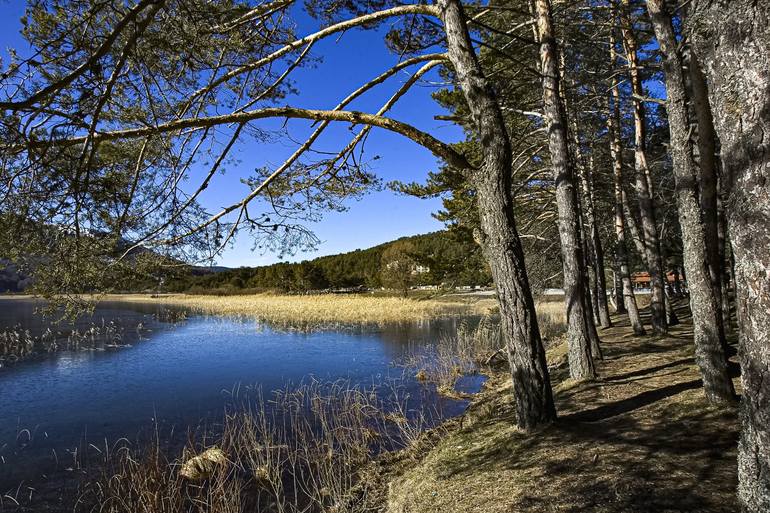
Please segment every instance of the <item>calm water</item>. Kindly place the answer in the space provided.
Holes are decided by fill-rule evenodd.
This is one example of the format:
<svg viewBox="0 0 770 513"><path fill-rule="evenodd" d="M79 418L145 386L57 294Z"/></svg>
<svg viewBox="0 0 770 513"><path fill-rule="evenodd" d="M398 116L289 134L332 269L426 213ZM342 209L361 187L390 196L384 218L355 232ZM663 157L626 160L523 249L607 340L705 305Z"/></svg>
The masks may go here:
<svg viewBox="0 0 770 513"><path fill-rule="evenodd" d="M155 305L111 303L100 305L92 318L78 320L80 328L112 321L122 326L123 342L131 347L101 351L64 352L39 360L17 364L0 369L0 495L23 480L33 482L42 475L70 465L68 452L91 443L104 446L104 440L131 439L159 424L182 432L203 422L219 419L231 392L238 387L258 385L265 393L311 379L328 380L345 379L356 385L378 384L403 373L391 364L403 357L410 345L426 343L457 329L458 319L376 328L306 333L275 331L262 324L218 318L192 317L174 325L159 320ZM40 334L46 327L33 312L35 305L32 301L0 300L0 328L19 326ZM403 384L415 407L438 409L446 416L460 413L465 405L461 402L445 400L409 379Z"/></svg>

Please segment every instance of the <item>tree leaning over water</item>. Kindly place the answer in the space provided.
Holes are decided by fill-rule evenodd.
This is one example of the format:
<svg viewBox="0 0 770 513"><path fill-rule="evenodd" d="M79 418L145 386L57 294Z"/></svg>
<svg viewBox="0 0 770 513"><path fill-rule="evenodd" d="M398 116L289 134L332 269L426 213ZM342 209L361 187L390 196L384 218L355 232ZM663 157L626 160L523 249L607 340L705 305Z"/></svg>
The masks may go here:
<svg viewBox="0 0 770 513"><path fill-rule="evenodd" d="M66 17L57 5L38 4L31 12L30 38L39 41L51 62L83 60L62 78L40 71L32 59L14 63L8 76L7 97L0 105L13 115L4 117L9 144L4 147L4 157L19 171L8 171L12 182L26 179L33 166L54 173L51 155L80 150L83 159L61 159L77 169L66 185L65 208L53 213L46 222L73 226L75 240L95 234L95 223L83 215L81 199L91 186L92 157L106 144L123 144L128 141L158 142L170 164L166 183L177 184L186 173L197 151L222 129L227 136L213 156L213 165L195 192L155 201L160 206L172 205L153 225L136 228L134 247L182 247L189 237L204 235L201 247L216 254L244 226L281 247L298 242L289 235L299 228L288 223L301 211L317 210L364 189L374 178L353 154L372 126L399 133L422 145L455 168L471 176L485 207L480 212L482 245L496 283L514 387L519 425L526 430L555 419L554 405L521 245L516 229L508 181L512 155L500 108L480 68L468 32L464 10L457 0L448 0L435 5L403 5L360 14L331 24L310 35L296 39L284 26L289 2L271 2L255 7L225 3L211 5L184 0L176 2L142 2L105 22L103 43L74 57L47 40L45 24L56 26L58 36L77 46L74 28L101 8L81 2ZM404 61L354 91L333 110L304 109L291 106L257 106L283 97L289 73L303 62L314 42L355 27L412 16L439 18L448 53L425 54ZM243 200L212 214L197 211L197 216L180 222L192 209L236 141L256 120L269 118L306 119L321 123L293 155L275 169L261 170L247 183L253 188ZM384 116L428 68L451 63L483 143L485 158L475 166L450 146L409 125ZM375 114L344 110L346 105L397 72L415 64L424 64ZM364 126L336 156L310 162L301 160L332 120ZM156 68L142 69L144 43L179 53L176 67L155 59ZM268 197L272 211L254 215L248 207L258 196ZM139 110L123 103L123 90L137 97ZM202 26L189 26L187 14L200 12ZM152 171L138 156L136 176ZM184 32L158 30L166 24L178 23ZM127 202L129 210L138 188L129 185ZM219 16L217 24L204 23L204 14ZM284 61L285 70L275 73L272 64ZM138 68L123 66L133 59ZM168 94L157 82L170 86ZM222 103L230 112L220 113ZM217 42L226 43L217 51Z"/></svg>

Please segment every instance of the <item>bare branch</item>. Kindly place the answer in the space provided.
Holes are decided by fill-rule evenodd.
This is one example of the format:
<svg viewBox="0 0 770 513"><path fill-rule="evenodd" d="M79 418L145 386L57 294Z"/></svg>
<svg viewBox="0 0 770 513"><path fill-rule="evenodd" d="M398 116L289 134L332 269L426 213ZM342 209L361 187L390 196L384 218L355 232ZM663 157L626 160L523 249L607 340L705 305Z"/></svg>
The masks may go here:
<svg viewBox="0 0 770 513"><path fill-rule="evenodd" d="M329 36L358 26L391 17L402 16L408 14L421 14L437 16L437 10L435 6L425 5L404 5L364 15L332 25L314 33L294 41L286 45L261 59L235 69L223 75L204 88L192 93L183 113L187 110L193 101L212 88L222 84L233 78L242 74L259 68L301 47Z"/></svg>
<svg viewBox="0 0 770 513"><path fill-rule="evenodd" d="M112 140L138 138L153 135L181 131L187 129L196 129L231 123L246 123L257 119L282 118L339 121L376 126L403 135L426 148L455 167L462 168L472 168L465 158L450 146L409 124L385 117L357 111L345 111L305 109L287 106L283 107L272 107L216 116L195 118L186 118L154 126L128 129L96 133L91 140L96 143ZM82 144L88 137L84 136L66 139L32 140L22 147L14 146L13 150L38 149L49 147L65 147Z"/></svg>

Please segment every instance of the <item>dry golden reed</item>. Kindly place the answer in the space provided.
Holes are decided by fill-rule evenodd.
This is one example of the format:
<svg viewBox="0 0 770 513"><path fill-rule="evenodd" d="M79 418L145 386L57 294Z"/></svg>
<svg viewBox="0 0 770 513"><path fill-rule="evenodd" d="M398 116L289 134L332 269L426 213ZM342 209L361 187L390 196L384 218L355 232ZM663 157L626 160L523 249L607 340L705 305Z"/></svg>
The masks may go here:
<svg viewBox="0 0 770 513"><path fill-rule="evenodd" d="M484 313L485 307L468 303L391 297L380 297L361 295L305 295L299 296L259 294L260 295L220 296L171 295L159 297L133 295L119 296L121 300L148 302L165 305L183 307L202 314L245 317L278 325L300 325L304 326L366 324L380 324L417 321L448 316L477 314Z"/></svg>

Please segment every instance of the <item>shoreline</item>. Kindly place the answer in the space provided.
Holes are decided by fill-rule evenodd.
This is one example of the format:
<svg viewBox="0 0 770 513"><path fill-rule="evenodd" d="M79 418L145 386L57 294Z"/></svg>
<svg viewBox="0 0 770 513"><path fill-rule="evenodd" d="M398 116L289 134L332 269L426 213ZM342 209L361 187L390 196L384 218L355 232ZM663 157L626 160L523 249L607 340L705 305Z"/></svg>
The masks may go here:
<svg viewBox="0 0 770 513"><path fill-rule="evenodd" d="M490 375L482 392L474 397L464 414L443 424L441 433L427 434L419 448L382 461L373 473L379 478L380 510L385 513L541 513L545 511L590 511L596 513L646 513L652 511L715 513L740 510L736 498L738 417L737 406L711 406L706 401L693 359L692 330L689 318L671 330L671 334L651 340L632 337L629 325L621 316L614 316L615 327L600 332L606 359L598 364L599 378L592 382L575 382L569 378L564 343L549 349L548 359L559 419L552 425L527 434L515 429L509 374L501 366ZM740 391L740 380L735 376L735 386Z"/></svg>
<svg viewBox="0 0 770 513"><path fill-rule="evenodd" d="M100 302L112 301L147 304L184 308L200 314L249 318L281 326L295 324L299 326L330 325L379 325L393 323L414 322L435 319L487 314L494 310L497 302L493 299L467 300L444 297L438 298L412 298L359 294L288 295L266 294L221 296L176 294L109 294L100 296L80 296L85 299ZM29 295L0 295L0 300L45 300Z"/></svg>

